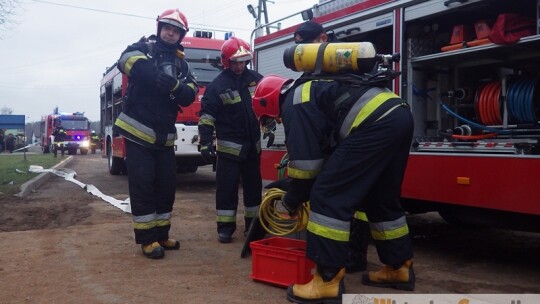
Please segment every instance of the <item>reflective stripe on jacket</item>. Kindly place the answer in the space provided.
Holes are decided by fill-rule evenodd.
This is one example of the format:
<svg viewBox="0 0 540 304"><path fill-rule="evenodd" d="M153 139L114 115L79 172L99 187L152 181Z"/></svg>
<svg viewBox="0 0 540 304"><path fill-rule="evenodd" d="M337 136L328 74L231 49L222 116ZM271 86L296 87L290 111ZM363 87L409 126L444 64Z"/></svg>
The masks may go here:
<svg viewBox="0 0 540 304"><path fill-rule="evenodd" d="M250 149L256 149L258 154L260 151L260 133L259 124L252 107L252 98L256 85L263 76L254 71L246 69L241 76L236 75L229 69L225 69L209 84L202 99L200 117L198 124L201 144L208 144L212 139L215 130L217 141L216 148L218 155L225 156L235 159L243 159Z"/></svg>
<svg viewBox="0 0 540 304"><path fill-rule="evenodd" d="M176 49L166 49L158 47L158 43L153 43L141 41L131 45L122 53L118 62L118 69L128 76L128 86L121 114L114 123L114 131L127 138L139 144L152 148L172 147L176 138L176 129L175 125L179 106L187 106L193 103L198 89L190 73L186 60L176 57ZM157 80L159 73L165 73L157 68L164 63L168 66L173 65L176 72L176 78L180 81L178 86L174 92L164 92L157 87Z"/></svg>
<svg viewBox="0 0 540 304"><path fill-rule="evenodd" d="M366 87L359 91L363 93L358 97L348 92L340 92L340 82L329 80L312 80L302 83L294 88L294 92L288 94L283 107L283 119L289 121L285 124L286 141L295 143L287 145L289 159L288 168L288 177L300 179L313 179L319 174L331 144L328 139L332 137L335 130L339 130L339 140L343 140L371 116L373 112L388 100L399 97L386 88L376 87ZM346 113L336 113L339 104L348 105ZM351 101L350 98L357 98Z"/></svg>

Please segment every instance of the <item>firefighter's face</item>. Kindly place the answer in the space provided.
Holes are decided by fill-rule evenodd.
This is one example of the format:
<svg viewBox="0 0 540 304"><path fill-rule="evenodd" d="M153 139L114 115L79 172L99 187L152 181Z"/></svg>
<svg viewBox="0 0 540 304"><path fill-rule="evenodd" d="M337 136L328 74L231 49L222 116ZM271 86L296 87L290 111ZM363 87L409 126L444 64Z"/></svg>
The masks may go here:
<svg viewBox="0 0 540 304"><path fill-rule="evenodd" d="M179 42L181 34L181 30L177 27L167 24L163 24L163 25L160 32L160 38L165 42L169 44L175 44Z"/></svg>
<svg viewBox="0 0 540 304"><path fill-rule="evenodd" d="M246 61L232 61L231 59L230 64L230 68L233 73L237 75L241 75L245 69L246 67Z"/></svg>

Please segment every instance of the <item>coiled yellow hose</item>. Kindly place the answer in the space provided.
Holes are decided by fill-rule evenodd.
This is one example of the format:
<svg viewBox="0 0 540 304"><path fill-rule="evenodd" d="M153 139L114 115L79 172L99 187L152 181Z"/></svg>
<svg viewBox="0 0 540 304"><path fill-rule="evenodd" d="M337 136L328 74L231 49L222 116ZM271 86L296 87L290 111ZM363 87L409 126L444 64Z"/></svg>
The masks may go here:
<svg viewBox="0 0 540 304"><path fill-rule="evenodd" d="M309 202L302 204L299 208L297 214L293 217L291 217L286 209L282 204L283 198L286 192L277 188L271 188L265 193L259 209L259 219L264 229L269 233L276 236L284 236L292 233L301 231L306 229L308 220L309 210Z"/></svg>

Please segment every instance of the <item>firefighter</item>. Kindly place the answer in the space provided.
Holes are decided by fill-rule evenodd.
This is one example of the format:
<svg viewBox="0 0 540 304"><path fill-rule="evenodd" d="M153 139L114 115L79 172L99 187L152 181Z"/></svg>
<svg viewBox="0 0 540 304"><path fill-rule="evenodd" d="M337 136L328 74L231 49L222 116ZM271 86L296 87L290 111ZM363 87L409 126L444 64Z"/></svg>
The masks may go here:
<svg viewBox="0 0 540 304"><path fill-rule="evenodd" d="M166 250L179 250L180 241L169 238L171 218L176 189L176 162L174 148L174 142L177 137L175 123L179 106L185 107L191 105L198 91L197 85L189 70L188 64L183 58L183 48L180 43L189 29L186 17L177 9L168 9L158 16L155 40L143 39L127 47L118 61L118 67L121 72L128 76L127 101L123 110L115 122L114 130L126 138L127 171L133 224L136 243L141 245L143 254L147 257L155 259L164 257Z"/></svg>
<svg viewBox="0 0 540 304"><path fill-rule="evenodd" d="M385 83L362 84L321 75L313 77L301 77L295 81L272 75L264 77L257 87L253 101L254 109L261 122L268 122L270 118L281 119L285 130L286 145L289 158L288 174L291 179L289 189L283 197L283 205L294 216L302 202L310 201L310 208L306 239L307 243L306 254L317 266L313 279L308 284L292 284L287 291L287 297L291 302L304 303L341 299L344 289L344 279L350 234L351 220L355 211L361 208L367 214L372 236L381 262L386 265L380 271L371 271L363 275L362 282L367 285L413 290L415 283L412 261L413 253L404 211L399 202L401 184L408 156L413 129L413 120L407 103L383 86Z"/></svg>
<svg viewBox="0 0 540 304"><path fill-rule="evenodd" d="M65 154L65 146L64 142L66 139L66 135L67 135L65 130L61 125L57 127L53 133L54 137L53 154L54 157L57 157L58 149L60 149L62 158Z"/></svg>
<svg viewBox="0 0 540 304"><path fill-rule="evenodd" d="M90 141L91 153L94 154L96 153L96 148L100 140L99 136L98 136L94 130L92 130L91 133L90 137Z"/></svg>
<svg viewBox="0 0 540 304"><path fill-rule="evenodd" d="M216 192L216 206L218 241L222 243L230 243L236 228L236 217L238 202L238 185L241 180L243 191L245 234L252 220L256 216L261 201L262 181L259 167L260 163L260 131L258 122L252 108L252 95L256 85L263 76L247 67L252 58L249 44L238 38L232 37L223 44L221 52L221 59L224 69L208 86L202 99L202 103L199 124L199 131L202 157L210 163L215 152L213 146L213 135L215 130L217 139Z"/></svg>
<svg viewBox="0 0 540 304"><path fill-rule="evenodd" d="M370 240L368 219L365 212L361 210L357 210L354 214L351 224L350 238L349 239L346 272L349 273L353 273L366 270L367 266L367 251ZM296 44L312 43L341 42L340 40L336 38L334 32L326 32L321 24L311 20L309 20L301 24L295 31L293 35L293 38Z"/></svg>

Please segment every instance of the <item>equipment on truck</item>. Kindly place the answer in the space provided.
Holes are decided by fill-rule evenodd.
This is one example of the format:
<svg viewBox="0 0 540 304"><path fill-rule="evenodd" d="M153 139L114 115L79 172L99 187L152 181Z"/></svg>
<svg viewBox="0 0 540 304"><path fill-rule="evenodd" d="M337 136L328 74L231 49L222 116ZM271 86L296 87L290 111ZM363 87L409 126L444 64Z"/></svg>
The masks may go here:
<svg viewBox="0 0 540 304"><path fill-rule="evenodd" d="M463 225L482 225L521 230L540 231L540 189L536 186L540 181L540 175L533 173L540 169L540 110L539 80L540 56L533 50L540 46L540 28L531 19L538 21L538 0L520 0L518 5L502 1L490 0L451 1L439 0L365 0L341 1L323 1L308 10L313 13L313 20L321 23L327 32L332 32L345 45L355 44L359 50L366 42L372 42L378 53L391 54L386 56L388 67L396 72L395 79L389 82L389 88L409 102L415 123L414 137L401 192L403 206L411 213L437 211L447 222ZM365 73L350 47L341 47L337 44L294 44L295 25L255 39L253 46L255 70L264 75L275 74L283 77L296 79L303 73L331 72L361 74ZM263 179L269 181L276 180L278 172L276 168L286 153L282 126L277 125L271 147L262 149L261 166ZM506 22L510 12L515 22ZM403 60L390 59L400 53ZM520 35L510 37L518 27ZM495 39L502 35L513 39ZM274 23L260 25L264 28Z"/></svg>
<svg viewBox="0 0 540 304"><path fill-rule="evenodd" d="M201 100L207 86L221 70L221 47L225 40L211 38L216 36L213 31L194 30L195 37L184 37L181 43L184 48L185 59L189 64L190 70L198 84L199 90L194 102L188 107L179 108L176 121L177 138L174 144L177 168L177 172L197 172L197 167L212 164L201 158L197 123L198 124ZM108 158L109 173L115 175L128 173L125 166L128 157L125 152L124 145L124 138L112 132L112 126L125 105L128 82L127 76L122 75L115 64L106 70L101 81L100 101L101 117L100 121L102 133L102 156Z"/></svg>
<svg viewBox="0 0 540 304"><path fill-rule="evenodd" d="M84 113L80 112L67 113L58 111L56 107L52 114L46 115L42 117L40 128L41 130L41 145L43 153L55 152L57 147L61 146L67 151L69 155L75 155L79 149L81 155L86 155L90 147L90 124L88 118L84 116ZM58 140L58 135L55 139L55 131L57 134L59 130L64 130L60 140Z"/></svg>

